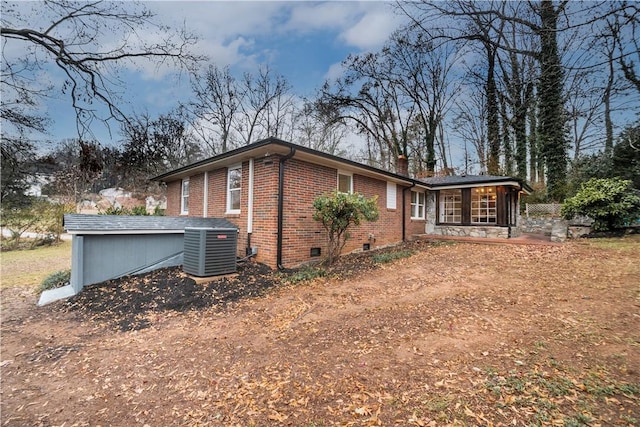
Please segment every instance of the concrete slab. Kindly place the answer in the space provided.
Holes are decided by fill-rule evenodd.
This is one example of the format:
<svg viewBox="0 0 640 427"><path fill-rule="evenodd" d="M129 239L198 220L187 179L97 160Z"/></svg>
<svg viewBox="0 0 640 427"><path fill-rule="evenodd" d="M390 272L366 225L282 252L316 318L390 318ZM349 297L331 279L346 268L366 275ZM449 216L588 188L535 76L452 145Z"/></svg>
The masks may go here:
<svg viewBox="0 0 640 427"><path fill-rule="evenodd" d="M63 287L47 290L45 290L40 296L40 298L37 304L39 306L43 306L50 303L63 299L68 298L76 294L71 284Z"/></svg>

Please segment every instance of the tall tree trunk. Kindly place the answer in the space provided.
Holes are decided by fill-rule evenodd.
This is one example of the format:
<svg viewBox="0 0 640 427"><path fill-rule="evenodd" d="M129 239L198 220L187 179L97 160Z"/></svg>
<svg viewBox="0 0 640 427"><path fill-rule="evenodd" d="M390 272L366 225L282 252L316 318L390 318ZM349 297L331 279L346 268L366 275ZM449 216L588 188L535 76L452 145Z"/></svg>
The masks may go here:
<svg viewBox="0 0 640 427"><path fill-rule="evenodd" d="M489 175L499 175L499 169L500 144L499 123L499 110L495 77L496 50L488 41L485 45L488 63L486 86L487 104L487 133L489 153L488 157L487 166Z"/></svg>
<svg viewBox="0 0 640 427"><path fill-rule="evenodd" d="M502 96L500 105L502 121L502 135L504 158L503 174L509 176L513 175L513 164L514 162L513 149L510 132L509 131L510 127L509 118L507 114L507 101Z"/></svg>
<svg viewBox="0 0 640 427"><path fill-rule="evenodd" d="M611 97L614 80L614 67L613 48L607 51L608 57L608 75L607 84L603 96L604 105L605 109L604 113L605 127L605 152L606 156L611 156L613 151L613 125L611 115Z"/></svg>
<svg viewBox="0 0 640 427"><path fill-rule="evenodd" d="M538 146L537 125L537 108L533 104L529 111L528 117L529 119L529 134L528 141L530 162L529 163L529 179L533 182L539 182L539 170L538 166L540 162Z"/></svg>
<svg viewBox="0 0 640 427"><path fill-rule="evenodd" d="M566 194L567 168L568 162L567 145L564 134L564 109L562 91L563 71L558 51L557 40L557 19L562 7L555 9L551 0L541 0L540 7L541 26L540 33L541 44L540 59L541 73L539 87L539 134L542 146L542 153L547 171L547 193L551 200L562 201Z"/></svg>

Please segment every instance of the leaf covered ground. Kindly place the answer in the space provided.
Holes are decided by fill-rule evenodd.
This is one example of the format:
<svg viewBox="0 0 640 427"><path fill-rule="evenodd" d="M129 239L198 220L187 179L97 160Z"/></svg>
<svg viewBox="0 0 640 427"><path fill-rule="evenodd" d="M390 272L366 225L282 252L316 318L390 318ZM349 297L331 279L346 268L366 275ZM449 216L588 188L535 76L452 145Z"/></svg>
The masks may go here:
<svg viewBox="0 0 640 427"><path fill-rule="evenodd" d="M374 262L375 252L344 257L323 277L294 283L285 279L305 276L298 273L277 274L257 264L241 267L237 275L202 284L173 268L93 286L70 301L37 308L35 295L24 288L2 288L1 424L9 426L94 425L141 426L417 426L640 425L640 241L635 235L603 246L591 241L554 246L447 244L416 243L406 249L414 255L383 264Z"/></svg>

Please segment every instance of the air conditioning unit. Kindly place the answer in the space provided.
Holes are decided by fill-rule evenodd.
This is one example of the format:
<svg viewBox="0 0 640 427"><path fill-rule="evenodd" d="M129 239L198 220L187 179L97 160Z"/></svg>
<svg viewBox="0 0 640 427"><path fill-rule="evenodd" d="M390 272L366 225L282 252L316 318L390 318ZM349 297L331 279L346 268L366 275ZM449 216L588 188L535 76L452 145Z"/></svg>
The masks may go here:
<svg viewBox="0 0 640 427"><path fill-rule="evenodd" d="M184 239L184 248L183 271L192 275L202 277L227 274L236 272L236 259L238 230L234 228L185 228Z"/></svg>

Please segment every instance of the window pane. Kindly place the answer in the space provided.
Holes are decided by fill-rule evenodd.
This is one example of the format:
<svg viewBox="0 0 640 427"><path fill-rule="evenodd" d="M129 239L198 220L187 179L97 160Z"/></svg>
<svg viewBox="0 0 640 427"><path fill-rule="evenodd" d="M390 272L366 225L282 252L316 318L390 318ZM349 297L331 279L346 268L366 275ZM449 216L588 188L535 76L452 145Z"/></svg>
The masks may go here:
<svg viewBox="0 0 640 427"><path fill-rule="evenodd" d="M425 193L412 191L411 194L411 217L418 219L425 219Z"/></svg>
<svg viewBox="0 0 640 427"><path fill-rule="evenodd" d="M238 190L234 190L230 192L230 210L240 210L240 191Z"/></svg>
<svg viewBox="0 0 640 427"><path fill-rule="evenodd" d="M181 198L181 212L184 213L188 213L188 209L189 189L189 180L187 179L182 181Z"/></svg>
<svg viewBox="0 0 640 427"><path fill-rule="evenodd" d="M352 189L352 177L349 175L339 174L338 177L338 191L340 192L347 193L351 193Z"/></svg>
<svg viewBox="0 0 640 427"><path fill-rule="evenodd" d="M476 223L485 224L496 223L496 187L479 187L473 189L471 193L471 222Z"/></svg>
<svg viewBox="0 0 640 427"><path fill-rule="evenodd" d="M439 192L439 221L442 223L462 223L462 194L461 190L444 190Z"/></svg>
<svg viewBox="0 0 640 427"><path fill-rule="evenodd" d="M242 169L239 168L235 169L231 169L229 172L229 189L237 189L241 188L241 170Z"/></svg>
<svg viewBox="0 0 640 427"><path fill-rule="evenodd" d="M242 171L241 167L237 167L229 169L228 173L227 194L227 211L240 211L240 204L242 177Z"/></svg>

